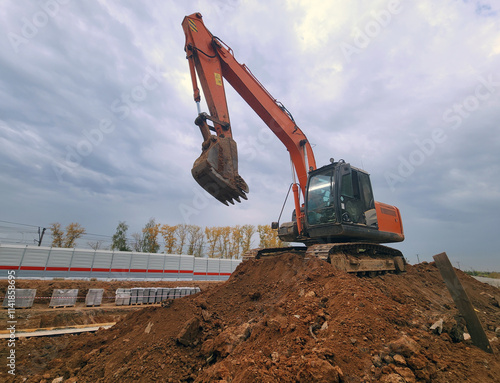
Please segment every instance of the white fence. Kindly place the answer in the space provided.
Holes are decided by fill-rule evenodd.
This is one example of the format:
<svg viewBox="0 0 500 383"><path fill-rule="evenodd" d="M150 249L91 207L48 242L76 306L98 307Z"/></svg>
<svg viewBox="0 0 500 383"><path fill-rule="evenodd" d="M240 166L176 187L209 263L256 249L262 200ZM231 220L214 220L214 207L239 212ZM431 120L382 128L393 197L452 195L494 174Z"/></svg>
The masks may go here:
<svg viewBox="0 0 500 383"><path fill-rule="evenodd" d="M16 278L50 279L55 278L84 279L149 280L227 280L242 260L203 258L186 255L182 255L147 253L56 248L46 247L6 245L0 244L0 278L7 278L9 270L14 270Z"/></svg>
<svg viewBox="0 0 500 383"><path fill-rule="evenodd" d="M484 283L500 288L500 279L489 278L485 277L480 277L474 276L475 279L483 283Z"/></svg>

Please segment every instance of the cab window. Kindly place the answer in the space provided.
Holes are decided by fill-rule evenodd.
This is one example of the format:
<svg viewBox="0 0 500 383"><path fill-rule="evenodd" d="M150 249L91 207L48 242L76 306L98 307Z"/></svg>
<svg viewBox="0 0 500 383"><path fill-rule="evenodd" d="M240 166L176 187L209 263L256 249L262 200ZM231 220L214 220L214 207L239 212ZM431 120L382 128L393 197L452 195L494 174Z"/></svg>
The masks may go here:
<svg viewBox="0 0 500 383"><path fill-rule="evenodd" d="M341 203L342 221L345 223L361 224L376 227L377 223L373 197L369 176L352 168L349 173L343 175L341 181L340 199Z"/></svg>
<svg viewBox="0 0 500 383"><path fill-rule="evenodd" d="M326 223L335 221L335 217L333 189L334 183L332 170L327 171L329 172L316 174L312 176L309 182L309 186L307 192L307 217L308 223L313 225L316 224Z"/></svg>

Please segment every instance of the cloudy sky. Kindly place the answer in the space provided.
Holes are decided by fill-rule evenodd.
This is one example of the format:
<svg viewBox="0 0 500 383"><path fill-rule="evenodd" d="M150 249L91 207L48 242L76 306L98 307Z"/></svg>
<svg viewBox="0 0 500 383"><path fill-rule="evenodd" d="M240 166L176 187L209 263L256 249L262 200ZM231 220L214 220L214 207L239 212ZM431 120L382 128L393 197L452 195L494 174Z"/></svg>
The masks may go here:
<svg viewBox="0 0 500 383"><path fill-rule="evenodd" d="M41 0L4 2L0 14L0 222L11 230L7 241L26 240L26 232L9 222L45 227L54 222L79 222L90 233L111 237L119 221L127 221L129 233L138 232L151 217L165 224L189 223L204 226L267 224L277 219L291 179L289 156L283 145L232 89L227 89L233 133L238 144L240 173L250 187L249 200L235 206L226 207L204 192L191 177L190 168L201 151L202 136L193 122L196 116L181 25L184 16L200 11L208 28L232 48L238 61L246 64L271 93L288 108L313 145L318 165L326 164L330 158L343 159L370 172L376 199L400 207L407 240L397 245L411 262L432 261L432 255L446 251L454 265L463 269L500 270L500 258L494 241L500 229L500 5L492 0L458 0L405 2L396 0L324 1L289 0L171 1L107 1ZM292 213L290 204L284 220Z"/></svg>

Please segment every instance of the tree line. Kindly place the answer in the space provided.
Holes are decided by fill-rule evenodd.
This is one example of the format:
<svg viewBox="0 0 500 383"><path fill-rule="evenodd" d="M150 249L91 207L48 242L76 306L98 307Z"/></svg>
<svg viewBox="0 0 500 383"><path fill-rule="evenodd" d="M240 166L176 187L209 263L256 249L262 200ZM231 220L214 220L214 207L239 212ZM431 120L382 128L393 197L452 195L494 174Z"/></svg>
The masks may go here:
<svg viewBox="0 0 500 383"><path fill-rule="evenodd" d="M286 244L278 238L277 231L272 229L270 225L248 225L202 227L190 224L184 224L172 225L156 223L155 219L151 218L146 224L140 233L133 233L129 239L127 232L129 228L125 221L120 221L112 238L111 250L155 253L180 254L194 255L198 257L207 256L211 258L240 258L244 253L253 248L253 238L257 233L259 242L257 247L282 247ZM55 223L50 226L52 233L52 247L75 247L76 240L86 233L85 229L77 223L70 223L64 232L59 223ZM86 243L92 248L96 250L100 247L98 243Z"/></svg>

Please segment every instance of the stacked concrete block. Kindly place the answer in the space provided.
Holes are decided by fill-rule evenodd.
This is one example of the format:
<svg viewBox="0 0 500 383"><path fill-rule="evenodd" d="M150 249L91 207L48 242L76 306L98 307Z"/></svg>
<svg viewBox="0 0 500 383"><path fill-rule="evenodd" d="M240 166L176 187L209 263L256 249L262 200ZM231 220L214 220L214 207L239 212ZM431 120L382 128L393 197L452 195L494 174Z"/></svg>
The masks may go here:
<svg viewBox="0 0 500 383"><path fill-rule="evenodd" d="M75 306L78 294L78 289L54 289L49 305L49 307L70 307Z"/></svg>
<svg viewBox="0 0 500 383"><path fill-rule="evenodd" d="M144 288L143 290L142 303L144 304L148 304L149 302L149 300L150 288Z"/></svg>
<svg viewBox="0 0 500 383"><path fill-rule="evenodd" d="M33 305L36 293L36 289L15 289L15 308L31 308ZM8 299L9 295L6 295L3 301L3 307L8 308L10 303Z"/></svg>
<svg viewBox="0 0 500 383"><path fill-rule="evenodd" d="M131 304L131 289L129 288L118 288L115 293L115 303L117 306L126 305L128 305L127 306Z"/></svg>
<svg viewBox="0 0 500 383"><path fill-rule="evenodd" d="M131 305L135 305L142 304L143 302L144 288L132 288L130 289L131 293L131 299L130 303Z"/></svg>
<svg viewBox="0 0 500 383"><path fill-rule="evenodd" d="M100 306L102 302L103 295L104 289L89 289L88 293L87 293L85 302L86 306Z"/></svg>
<svg viewBox="0 0 500 383"><path fill-rule="evenodd" d="M169 289L167 288L158 288L156 299L157 304L158 303L164 300L168 299L168 293Z"/></svg>
<svg viewBox="0 0 500 383"><path fill-rule="evenodd" d="M150 288L149 291L148 304L152 304L156 303L156 296L158 292L158 288Z"/></svg>

